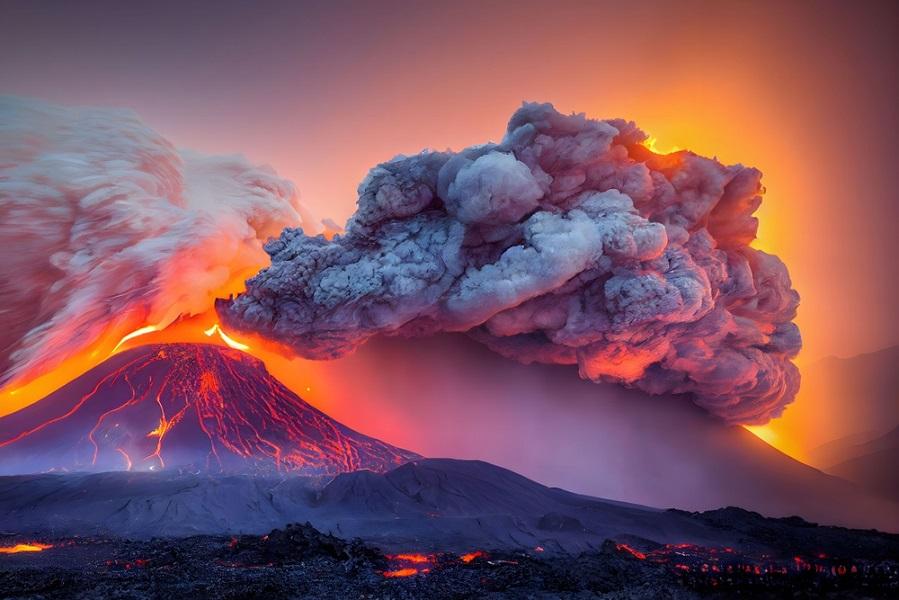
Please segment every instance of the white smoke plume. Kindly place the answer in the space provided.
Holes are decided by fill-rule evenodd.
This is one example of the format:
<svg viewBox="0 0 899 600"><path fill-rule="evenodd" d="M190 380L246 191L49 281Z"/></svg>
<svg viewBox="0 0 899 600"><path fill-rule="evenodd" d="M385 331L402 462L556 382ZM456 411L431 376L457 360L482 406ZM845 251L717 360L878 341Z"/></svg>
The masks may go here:
<svg viewBox="0 0 899 600"><path fill-rule="evenodd" d="M141 123L134 113L122 110L60 107L30 99L0 97L0 304L0 381L37 375L97 342L103 336L121 336L138 325L167 325L180 316L206 312L228 281L240 281L267 263L262 244L286 227L300 224L299 206L293 186L266 167L255 167L239 156L208 156L176 150L168 141Z"/></svg>
<svg viewBox="0 0 899 600"><path fill-rule="evenodd" d="M730 423L760 423L780 413L799 388L799 373L791 361L802 344L793 320L799 300L781 260L749 246L758 228L753 213L761 203L760 171L738 165L730 166L684 151L669 155L655 155L640 144L647 138L633 123L620 120L601 121L559 114L550 105L526 104L512 116L503 143L474 146L458 153L432 152L397 158L374 168L359 187L358 208L344 232L329 241L292 227L266 246L272 264L247 282L247 292L216 305L227 327L265 334L302 356L319 359L341 356L376 334L423 335L444 331L464 331L503 354L524 362L577 364L584 378L621 383L655 393L689 393L697 404Z"/></svg>

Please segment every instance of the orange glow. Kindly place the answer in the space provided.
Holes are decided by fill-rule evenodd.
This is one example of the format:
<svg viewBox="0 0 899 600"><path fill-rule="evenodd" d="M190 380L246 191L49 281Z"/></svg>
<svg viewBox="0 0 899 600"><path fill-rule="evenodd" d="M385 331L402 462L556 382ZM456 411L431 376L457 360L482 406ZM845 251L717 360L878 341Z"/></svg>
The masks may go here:
<svg viewBox="0 0 899 600"><path fill-rule="evenodd" d="M39 552L53 547L53 545L36 542L29 542L27 543L21 543L10 546L0 546L0 554L11 554L33 552Z"/></svg>
<svg viewBox="0 0 899 600"><path fill-rule="evenodd" d="M157 325L147 325L129 333L122 337L120 341L113 347L111 353L115 353L119 348L130 340L154 332L159 331L161 328Z"/></svg>
<svg viewBox="0 0 899 600"><path fill-rule="evenodd" d="M420 573L422 574L430 572L430 567L436 558L432 555L428 555L417 553L399 553L401 554L387 555L387 559L393 563L392 569L383 572L383 576L390 578L409 577Z"/></svg>
<svg viewBox="0 0 899 600"><path fill-rule="evenodd" d="M460 560L464 563L469 563L478 558L487 556L485 552L479 550L472 552L460 555Z"/></svg>
<svg viewBox="0 0 899 600"><path fill-rule="evenodd" d="M204 335L211 337L217 332L219 336L229 347L246 352L250 351L250 346L237 341L226 334L224 332L217 323L211 327L203 331Z"/></svg>
<svg viewBox="0 0 899 600"><path fill-rule="evenodd" d="M431 556L420 554L397 554L388 556L389 559L405 562L420 564L429 563L433 561L433 557Z"/></svg>
<svg viewBox="0 0 899 600"><path fill-rule="evenodd" d="M417 574L419 571L418 569L409 567L390 571L386 571L383 573L384 577L391 578L399 578L412 576Z"/></svg>
<svg viewBox="0 0 899 600"><path fill-rule="evenodd" d="M146 437L163 437L167 431L171 428L172 424L171 422L166 421L165 417L161 417L158 427L148 433Z"/></svg>
<svg viewBox="0 0 899 600"><path fill-rule="evenodd" d="M677 146L673 146L667 150L661 150L658 146L658 142L657 138L653 136L649 136L643 143L643 146L652 152L656 154L664 155L673 153L682 149Z"/></svg>
<svg viewBox="0 0 899 600"><path fill-rule="evenodd" d="M227 350L227 360L204 345L174 346L136 355L107 373L66 412L7 439L0 439L0 447L9 445L70 417L99 393L117 401L113 407L100 414L87 436L94 449L92 464L108 464L112 451L120 455L126 469L153 470L166 467L167 440L181 424L189 431L196 426L209 442L208 462L221 464L223 450L237 458L268 457L279 472L337 464L342 471L353 471L367 465L365 456L383 455L384 461L376 467L386 469L406 462L407 457L400 453L384 454L377 441L370 438L354 438L347 432L330 424L316 411L297 403L281 383L265 377L257 379L259 366L257 362L233 350ZM135 439L110 437L103 433L118 426L118 420L128 421L135 412L156 405L159 421L143 422L145 427ZM225 387L241 386L240 397L250 400L247 412L236 407ZM399 555L400 560L421 563L428 562L427 556ZM132 379L143 380L142 372L150 372L151 385L135 385ZM186 331L194 331L205 342L204 331L193 323ZM118 456L111 455L117 469L122 464ZM105 459L98 463L101 452Z"/></svg>

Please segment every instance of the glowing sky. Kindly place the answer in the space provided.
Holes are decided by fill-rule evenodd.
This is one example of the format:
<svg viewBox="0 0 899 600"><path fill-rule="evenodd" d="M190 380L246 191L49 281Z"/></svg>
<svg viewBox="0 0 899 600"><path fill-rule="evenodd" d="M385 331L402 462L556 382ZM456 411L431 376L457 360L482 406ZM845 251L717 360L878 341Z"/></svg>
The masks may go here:
<svg viewBox="0 0 899 600"><path fill-rule="evenodd" d="M899 17L895 3L779 2L644 2L639 4L544 2L454 2L220 3L159 2L140 7L117 2L42 3L5 1L0 30L0 93L35 96L62 103L126 106L135 109L148 124L179 145L215 153L241 152L296 182L305 203L319 215L341 222L353 211L356 186L369 167L396 154L430 148L457 148L501 136L508 115L525 99L553 102L562 111L586 111L590 116L631 118L659 140L660 150L677 146L760 167L768 191L762 208L759 247L775 252L787 263L802 299L798 320L805 342L799 366L830 355L849 356L899 343L893 299L897 291L892 230L899 221L893 166L899 120L895 103L899 70Z"/></svg>

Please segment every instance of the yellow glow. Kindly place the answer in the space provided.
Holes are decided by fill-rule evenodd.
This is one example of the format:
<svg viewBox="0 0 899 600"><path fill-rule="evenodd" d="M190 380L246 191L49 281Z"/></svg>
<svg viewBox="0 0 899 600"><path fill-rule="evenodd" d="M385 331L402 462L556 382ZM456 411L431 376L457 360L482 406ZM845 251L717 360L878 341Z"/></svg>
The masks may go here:
<svg viewBox="0 0 899 600"><path fill-rule="evenodd" d="M217 323L208 329L204 330L204 334L210 337L217 332L219 336L229 347L246 352L250 350L250 346L235 340L226 334L224 332Z"/></svg>
<svg viewBox="0 0 899 600"><path fill-rule="evenodd" d="M28 552L38 552L54 547L50 544L45 544L37 542L33 542L31 543L21 543L10 546L4 546L0 547L0 553L9 554Z"/></svg>
<svg viewBox="0 0 899 600"><path fill-rule="evenodd" d="M656 154L664 155L673 153L682 149L677 146L673 146L667 150L662 150L657 146L658 142L657 138L653 136L649 136L643 143L643 146L652 152Z"/></svg>
<svg viewBox="0 0 899 600"><path fill-rule="evenodd" d="M142 327L124 336L116 345L111 352L111 354L115 353L120 347L128 341L137 337L160 330L159 325L147 325L149 326Z"/></svg>
<svg viewBox="0 0 899 600"><path fill-rule="evenodd" d="M762 440L770 445L777 447L776 442L778 438L777 434L767 425L760 426L744 426L745 429Z"/></svg>

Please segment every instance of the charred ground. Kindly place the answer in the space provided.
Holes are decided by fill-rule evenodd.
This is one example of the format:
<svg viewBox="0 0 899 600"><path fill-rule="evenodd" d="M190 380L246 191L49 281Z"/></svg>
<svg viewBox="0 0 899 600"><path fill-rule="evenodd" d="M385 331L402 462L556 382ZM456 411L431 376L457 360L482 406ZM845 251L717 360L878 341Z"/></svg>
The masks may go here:
<svg viewBox="0 0 899 600"><path fill-rule="evenodd" d="M474 550L468 553L390 554L357 540L349 541L321 533L309 525L289 525L263 536L210 536L142 541L96 538L52 540L53 547L37 552L5 556L0 567L0 594L5 598L86 599L113 595L117 598L363 598L584 598L809 597L854 598L893 597L899 592L899 536L818 526L795 519L766 519L754 513L731 509L694 515L718 523L723 516L746 534L747 547L768 548L760 550L651 543L645 540L607 540L600 549L573 556L544 556L539 550L512 552ZM765 532L778 534L775 548Z"/></svg>

